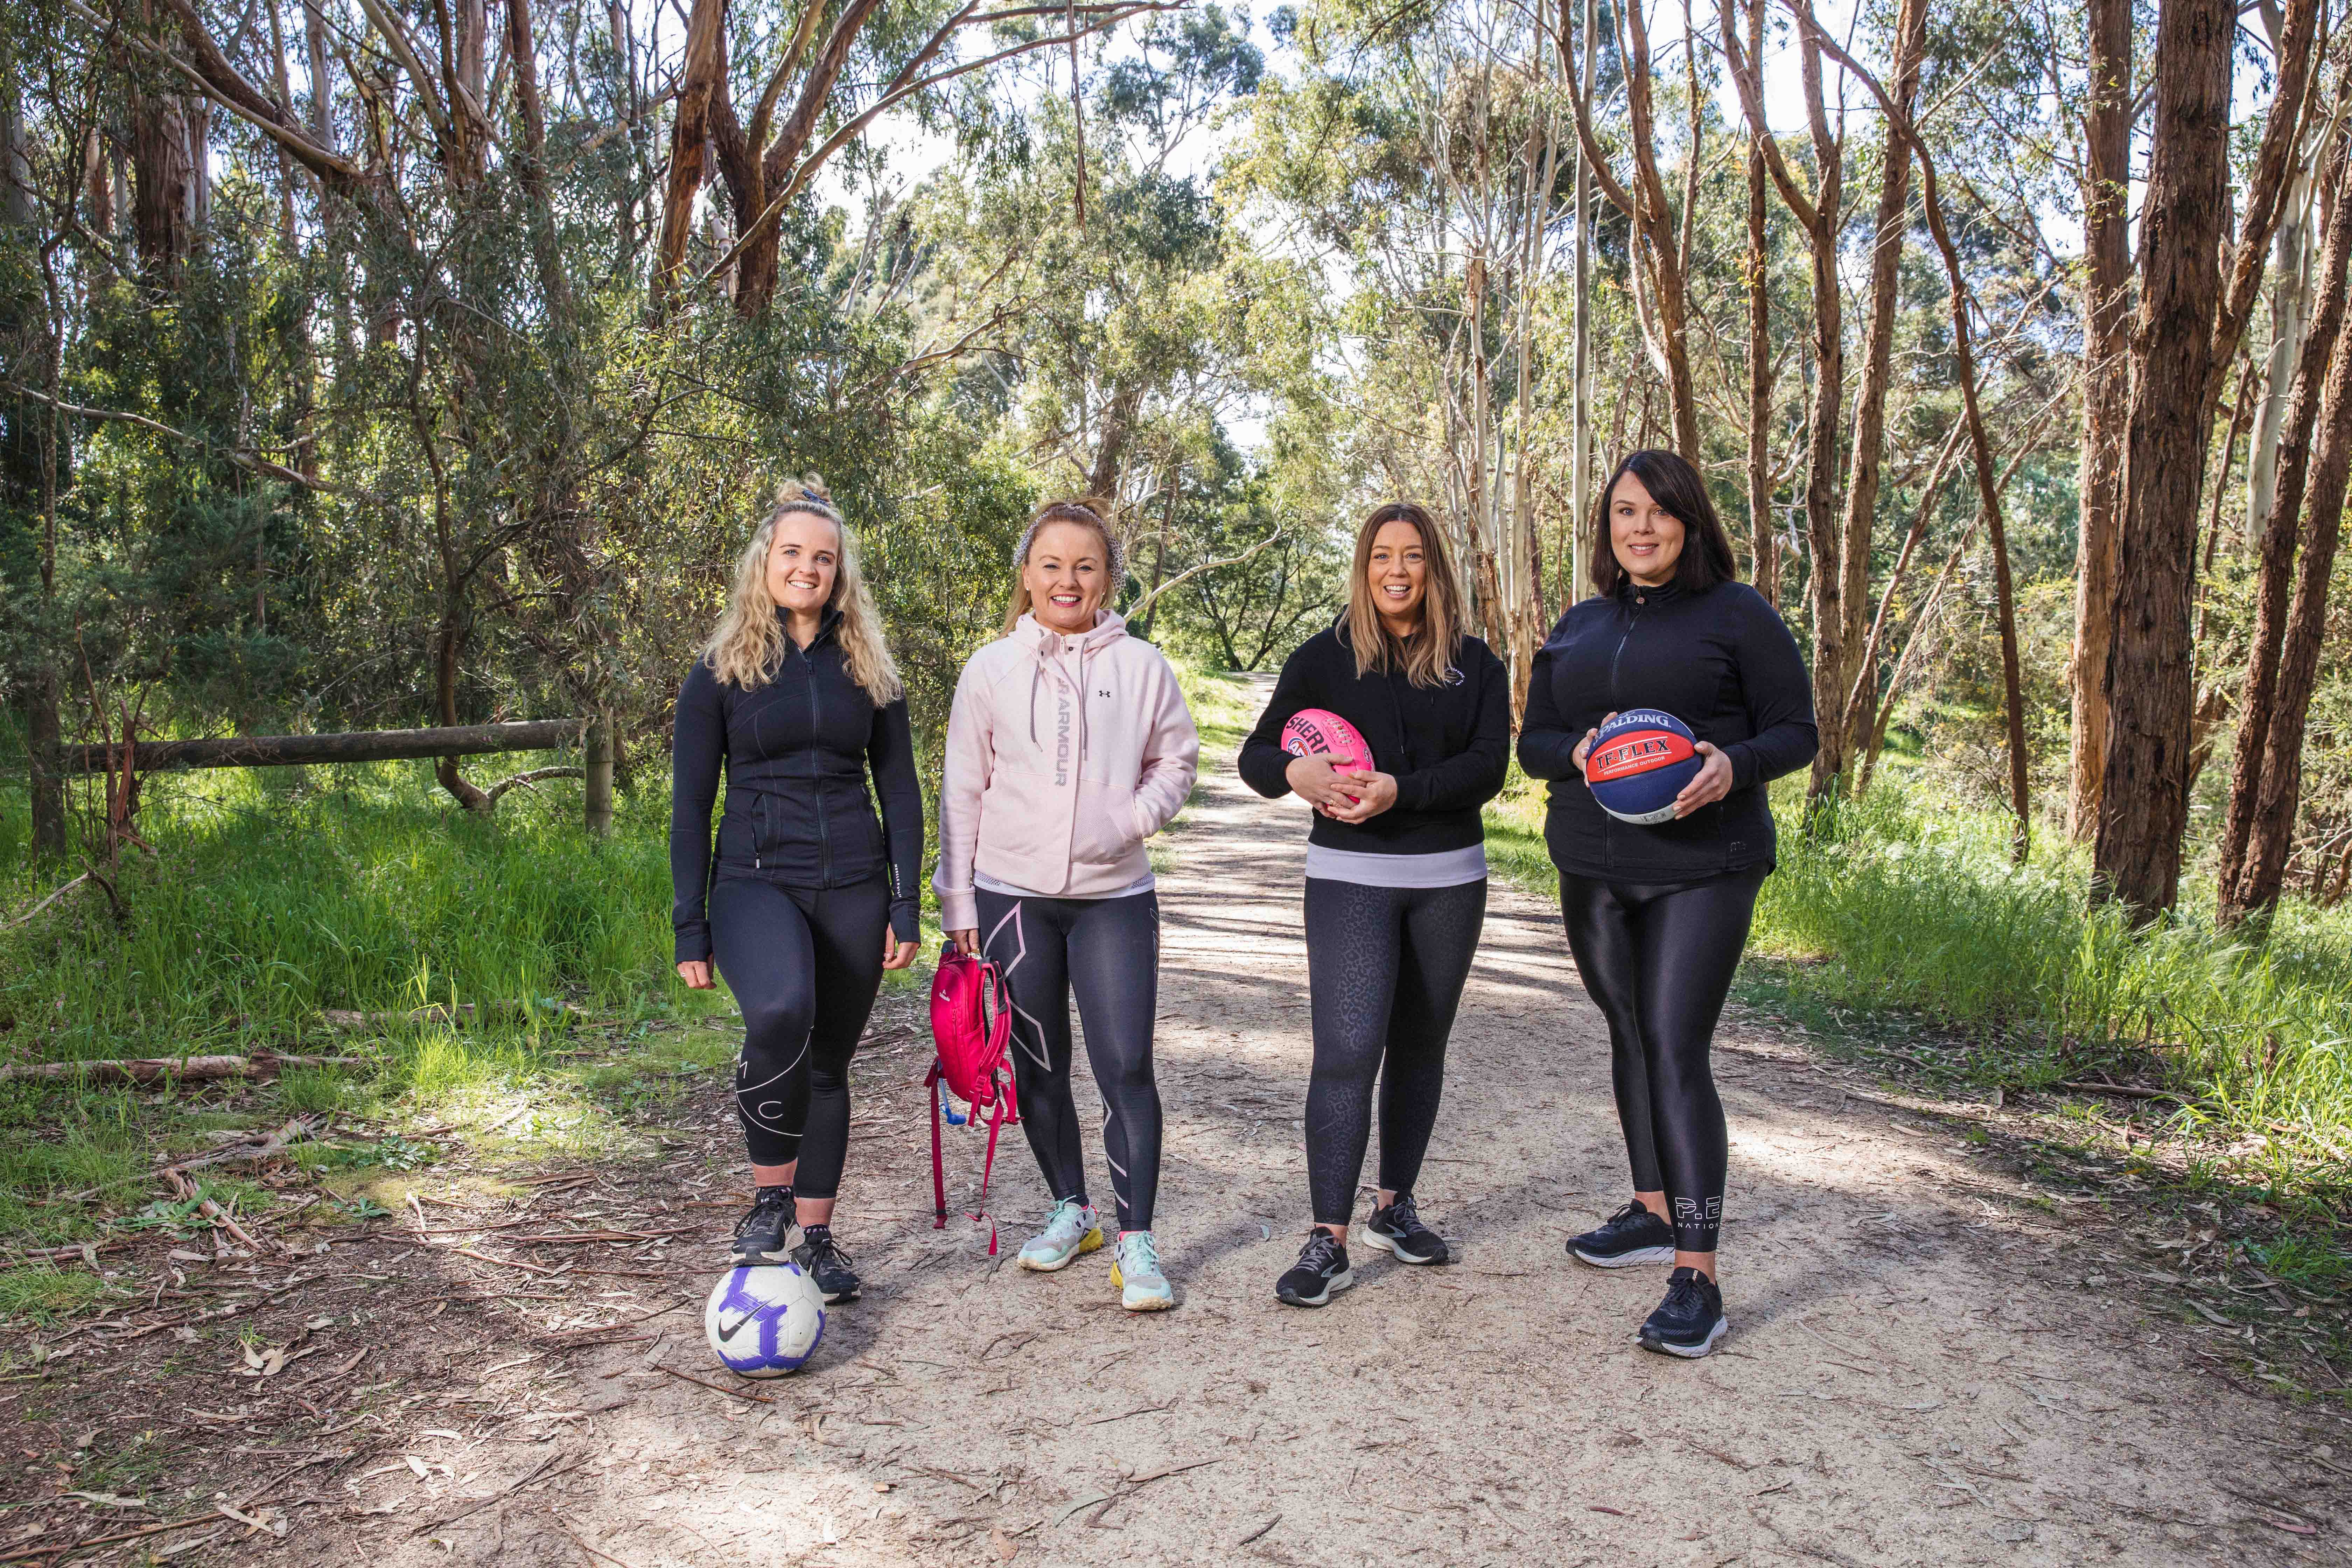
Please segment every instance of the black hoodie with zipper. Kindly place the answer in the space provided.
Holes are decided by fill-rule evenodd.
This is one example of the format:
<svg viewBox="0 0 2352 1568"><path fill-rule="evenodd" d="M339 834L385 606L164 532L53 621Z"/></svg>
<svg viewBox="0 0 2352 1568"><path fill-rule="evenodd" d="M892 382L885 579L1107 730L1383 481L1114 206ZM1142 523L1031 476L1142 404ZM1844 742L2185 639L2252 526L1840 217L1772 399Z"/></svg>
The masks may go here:
<svg viewBox="0 0 2352 1568"><path fill-rule="evenodd" d="M1809 677L1795 640L1770 605L1745 583L1725 582L1697 592L1633 584L1629 580L1615 595L1591 597L1568 609L1533 659L1518 749L1520 766L1529 776L1551 781L1545 837L1551 858L1563 873L1652 884L1685 880L1774 864L1777 838L1764 784L1811 762L1819 745ZM1683 817L1654 826L1625 824L1601 810L1572 758L1575 746L1610 713L1637 707L1662 709L1730 758L1734 781L1727 795Z"/></svg>
<svg viewBox="0 0 2352 1568"><path fill-rule="evenodd" d="M1283 725L1303 709L1321 708L1339 715L1358 730L1372 752L1374 767L1397 778L1397 798L1391 809L1357 825L1315 815L1308 842L1327 848L1383 854L1422 854L1465 848L1484 842L1480 807L1502 788L1509 759L1509 707L1507 671L1486 644L1473 636L1459 638L1448 683L1434 687L1415 687L1400 668L1359 675L1354 654L1335 626L1306 641L1285 663L1274 692L1236 760L1241 777L1262 795L1276 799L1290 792L1286 768L1292 758L1280 745Z"/></svg>
<svg viewBox="0 0 2352 1568"><path fill-rule="evenodd" d="M719 679L706 658L696 659L676 703L670 842L677 961L707 960L712 955L706 898L713 870L711 810L723 768L727 800L717 831L716 876L756 878L799 889L843 889L887 873L892 932L903 942L919 940L918 915L925 823L907 705L903 697L878 707L852 677L837 636L841 618L836 611L806 649L790 642L773 679L750 691Z"/></svg>

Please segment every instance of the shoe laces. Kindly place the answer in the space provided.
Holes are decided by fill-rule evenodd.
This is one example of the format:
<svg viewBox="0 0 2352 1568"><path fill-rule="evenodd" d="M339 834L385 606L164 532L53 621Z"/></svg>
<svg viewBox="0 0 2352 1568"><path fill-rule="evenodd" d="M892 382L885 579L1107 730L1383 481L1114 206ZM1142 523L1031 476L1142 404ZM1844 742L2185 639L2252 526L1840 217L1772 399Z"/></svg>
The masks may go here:
<svg viewBox="0 0 2352 1568"><path fill-rule="evenodd" d="M812 1250L810 1263L812 1268L828 1261L848 1268L853 1266L853 1258L828 1231L810 1239Z"/></svg>
<svg viewBox="0 0 2352 1568"><path fill-rule="evenodd" d="M1671 1275L1662 1310L1695 1313L1705 1309L1704 1278L1696 1268L1675 1268Z"/></svg>
<svg viewBox="0 0 2352 1568"><path fill-rule="evenodd" d="M1154 1237L1150 1231L1129 1232L1120 1237L1119 1246L1123 1269L1137 1274L1159 1275L1161 1271Z"/></svg>
<svg viewBox="0 0 2352 1568"><path fill-rule="evenodd" d="M1644 1219L1656 1217L1646 1205L1636 1200L1628 1203L1612 1215L1608 1222L1607 1228L1613 1229L1637 1223Z"/></svg>
<svg viewBox="0 0 2352 1568"><path fill-rule="evenodd" d="M1050 1230L1064 1219L1066 1213L1073 1223L1083 1226L1085 1205L1077 1199L1074 1197L1056 1201L1048 1213L1045 1228Z"/></svg>
<svg viewBox="0 0 2352 1568"><path fill-rule="evenodd" d="M1299 1258L1299 1264L1320 1269L1327 1267L1344 1252L1342 1245L1333 1234L1318 1227L1311 1232L1309 1238L1303 1247Z"/></svg>
<svg viewBox="0 0 2352 1568"><path fill-rule="evenodd" d="M739 1236L764 1217L781 1209L789 1223L793 1215L793 1198L791 1187L762 1189L756 1194L754 1202L739 1221L736 1232Z"/></svg>
<svg viewBox="0 0 2352 1568"><path fill-rule="evenodd" d="M1386 1207L1391 1224L1408 1230L1423 1225L1411 1193L1399 1193L1393 1202Z"/></svg>

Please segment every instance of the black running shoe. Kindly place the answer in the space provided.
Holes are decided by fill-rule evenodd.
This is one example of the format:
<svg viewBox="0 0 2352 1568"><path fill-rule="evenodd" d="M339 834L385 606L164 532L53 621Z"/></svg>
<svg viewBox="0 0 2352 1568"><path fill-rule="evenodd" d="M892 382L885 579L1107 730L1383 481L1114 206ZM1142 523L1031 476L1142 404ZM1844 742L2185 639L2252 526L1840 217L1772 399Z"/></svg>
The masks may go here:
<svg viewBox="0 0 2352 1568"><path fill-rule="evenodd" d="M1650 1315L1639 1331L1638 1342L1645 1350L1686 1358L1705 1357L1727 1329L1718 1286L1696 1269L1685 1267L1673 1269L1664 1302Z"/></svg>
<svg viewBox="0 0 2352 1568"><path fill-rule="evenodd" d="M1279 1278L1276 1289L1276 1297L1286 1304L1302 1307L1321 1307L1328 1302L1332 1295L1353 1285L1344 1245L1330 1233L1318 1227L1311 1231L1296 1264Z"/></svg>
<svg viewBox="0 0 2352 1568"><path fill-rule="evenodd" d="M815 1282L826 1304L853 1300L860 1293L861 1280L852 1267L848 1255L836 1244L827 1225L812 1225L803 1228L803 1241L792 1251L792 1258Z"/></svg>
<svg viewBox="0 0 2352 1568"><path fill-rule="evenodd" d="M730 1260L735 1266L757 1266L785 1260L793 1245L791 1232L795 1228L793 1191L790 1186L764 1186L758 1188L754 1203L738 1224Z"/></svg>
<svg viewBox="0 0 2352 1568"><path fill-rule="evenodd" d="M1595 1267L1615 1268L1671 1262L1675 1253L1674 1230L1665 1221L1637 1201L1629 1203L1598 1228L1572 1237L1567 1244L1569 1251L1579 1259Z"/></svg>
<svg viewBox="0 0 2352 1568"><path fill-rule="evenodd" d="M1401 1192L1391 1205L1374 1208L1362 1232L1367 1244L1391 1252L1402 1263L1412 1265L1450 1263L1451 1254L1443 1237L1426 1226L1418 1215L1412 1194Z"/></svg>

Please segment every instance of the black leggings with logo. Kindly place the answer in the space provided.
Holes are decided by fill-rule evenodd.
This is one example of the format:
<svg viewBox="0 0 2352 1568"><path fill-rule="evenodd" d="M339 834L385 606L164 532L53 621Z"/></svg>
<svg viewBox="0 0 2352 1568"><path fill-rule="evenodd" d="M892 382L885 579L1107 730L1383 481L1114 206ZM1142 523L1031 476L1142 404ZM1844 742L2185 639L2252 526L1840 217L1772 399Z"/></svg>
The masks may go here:
<svg viewBox="0 0 2352 1568"><path fill-rule="evenodd" d="M791 889L752 878L721 876L714 880L708 900L716 965L741 1009L746 1032L736 1076L736 1100L751 1162L761 1166L798 1163L793 1184L797 1195L818 1199L835 1197L845 1155L850 1111L847 1068L879 989L889 902L888 884L880 875L845 889Z"/></svg>
<svg viewBox="0 0 2352 1568"><path fill-rule="evenodd" d="M1121 1230L1151 1229L1161 1151L1162 1114L1152 1062L1159 948L1159 917L1155 892L1091 900L1004 894L982 888L976 891L982 951L1001 970L1013 1013L1011 1038L1019 1110L1030 1146L1055 1199L1087 1200L1086 1174L1071 1079L1073 1048L1069 1004L1075 992L1092 1072L1104 1103L1103 1139Z"/></svg>
<svg viewBox="0 0 2352 1568"><path fill-rule="evenodd" d="M1717 1251L1727 1164L1727 1128L1710 1066L1712 1036L1749 931L1754 904L1767 870L1759 868L1693 881L1648 885L1561 873L1560 892L1567 935L1584 985L1609 1025L1612 1046L1612 1081L1635 1190L1667 1194L1679 1250L1705 1253Z"/></svg>

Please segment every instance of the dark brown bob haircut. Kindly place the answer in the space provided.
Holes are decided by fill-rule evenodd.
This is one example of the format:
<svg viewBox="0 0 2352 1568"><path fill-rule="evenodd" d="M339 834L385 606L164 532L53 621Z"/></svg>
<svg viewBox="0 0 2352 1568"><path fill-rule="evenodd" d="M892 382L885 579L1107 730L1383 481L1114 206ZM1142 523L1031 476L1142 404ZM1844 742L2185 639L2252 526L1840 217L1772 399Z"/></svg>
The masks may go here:
<svg viewBox="0 0 2352 1568"><path fill-rule="evenodd" d="M1631 473L1659 505L1685 526L1685 537L1675 570L1674 586L1684 592L1699 592L1738 576L1732 547L1708 496L1704 479L1695 466L1675 452L1661 449L1636 449L1623 458L1600 493L1593 520L1591 574L1596 594L1613 596L1629 578L1613 552L1610 520L1613 492L1618 480Z"/></svg>

